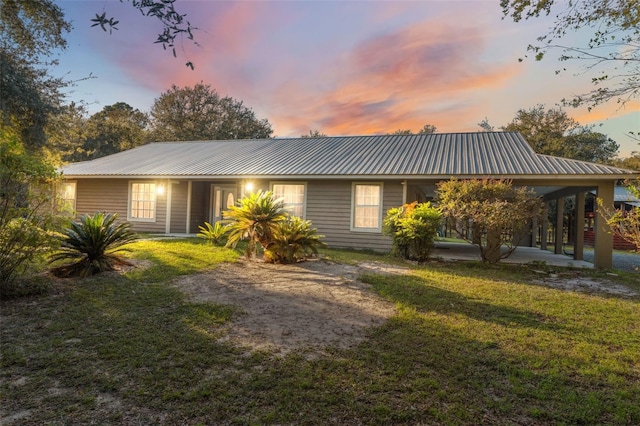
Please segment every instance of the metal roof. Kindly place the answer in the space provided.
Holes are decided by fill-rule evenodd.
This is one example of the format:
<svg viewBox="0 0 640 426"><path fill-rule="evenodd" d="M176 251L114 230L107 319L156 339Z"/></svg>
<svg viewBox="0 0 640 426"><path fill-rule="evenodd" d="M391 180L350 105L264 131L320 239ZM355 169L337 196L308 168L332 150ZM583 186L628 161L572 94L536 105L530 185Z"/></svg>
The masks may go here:
<svg viewBox="0 0 640 426"><path fill-rule="evenodd" d="M442 133L411 135L358 136L311 138L301 138L152 143L91 161L69 164L61 169L66 177L191 177L291 177L384 177L499 176L508 177L561 175L569 177L589 175L628 176L636 172L608 166L568 159L536 154L518 132L475 132L471 133Z"/></svg>

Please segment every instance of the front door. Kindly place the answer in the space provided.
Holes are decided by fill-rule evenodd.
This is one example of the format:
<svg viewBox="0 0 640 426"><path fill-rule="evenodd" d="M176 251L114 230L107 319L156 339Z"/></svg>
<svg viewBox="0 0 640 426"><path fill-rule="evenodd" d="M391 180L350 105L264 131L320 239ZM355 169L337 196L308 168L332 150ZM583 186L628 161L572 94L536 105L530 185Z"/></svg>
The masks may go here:
<svg viewBox="0 0 640 426"><path fill-rule="evenodd" d="M223 219L223 212L236 203L236 186L223 186L212 184L211 187L211 194L210 219L210 223L213 224Z"/></svg>

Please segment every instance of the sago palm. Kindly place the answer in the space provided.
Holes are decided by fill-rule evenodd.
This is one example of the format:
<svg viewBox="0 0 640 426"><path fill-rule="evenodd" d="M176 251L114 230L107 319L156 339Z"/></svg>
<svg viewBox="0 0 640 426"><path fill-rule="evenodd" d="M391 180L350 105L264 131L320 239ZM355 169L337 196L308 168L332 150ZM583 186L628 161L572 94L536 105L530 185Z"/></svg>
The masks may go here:
<svg viewBox="0 0 640 426"><path fill-rule="evenodd" d="M76 221L72 222L69 228L62 234L60 251L51 257L50 261L72 260L71 263L56 267L52 270L55 275L64 277L75 276L86 277L100 272L114 270L115 265L131 265L126 260L116 254L122 246L133 241L137 238L128 223L117 223L118 214L109 213L96 213L92 215L83 215Z"/></svg>
<svg viewBox="0 0 640 426"><path fill-rule="evenodd" d="M325 243L321 241L322 235L318 235L316 229L311 227L311 222L294 216L292 216L281 222L274 229L272 241L265 250L265 260L276 263L293 263L302 261L312 255L317 255L319 247L326 247Z"/></svg>
<svg viewBox="0 0 640 426"><path fill-rule="evenodd" d="M279 222L283 221L287 216L284 203L282 199L274 200L272 191L263 192L259 190L240 199L237 206L231 206L228 210L224 212L224 217L229 220L229 232L227 246L235 247L239 241L244 239L248 240L247 247L245 251L245 255L248 260L253 254L254 256L259 243L265 250L272 240L274 230Z"/></svg>

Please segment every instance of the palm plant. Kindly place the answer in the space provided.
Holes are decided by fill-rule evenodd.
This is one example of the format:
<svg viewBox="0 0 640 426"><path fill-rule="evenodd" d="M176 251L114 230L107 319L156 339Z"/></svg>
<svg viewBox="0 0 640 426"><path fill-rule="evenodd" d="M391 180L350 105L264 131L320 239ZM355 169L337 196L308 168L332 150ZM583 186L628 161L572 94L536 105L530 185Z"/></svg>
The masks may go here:
<svg viewBox="0 0 640 426"><path fill-rule="evenodd" d="M265 260L276 263L294 263L304 260L312 255L317 255L319 247L326 247L326 244L320 240L323 236L317 234L317 230L311 227L311 222L295 216L291 216L277 225L274 229L272 241L265 249Z"/></svg>
<svg viewBox="0 0 640 426"><path fill-rule="evenodd" d="M121 250L122 246L137 239L136 234L131 230L131 226L126 223L117 223L118 214L109 213L96 213L92 215L82 215L78 221L74 221L61 237L61 247L59 252L50 257L50 262L65 260L72 260L72 262L52 269L55 275L65 277L76 276L87 277L100 272L114 270L116 265L132 265L116 253Z"/></svg>
<svg viewBox="0 0 640 426"><path fill-rule="evenodd" d="M197 236L206 240L211 244L215 245L219 244L229 230L229 227L218 222L212 225L208 222L204 222L204 226L199 226L200 231Z"/></svg>
<svg viewBox="0 0 640 426"><path fill-rule="evenodd" d="M272 191L268 191L264 192L260 190L238 200L238 206L231 206L224 214L225 218L230 220L227 246L235 248L238 242L244 239L248 240L245 255L247 259L256 254L257 244L260 244L265 250L273 238L274 230L279 222L283 221L287 216L283 199L274 200Z"/></svg>

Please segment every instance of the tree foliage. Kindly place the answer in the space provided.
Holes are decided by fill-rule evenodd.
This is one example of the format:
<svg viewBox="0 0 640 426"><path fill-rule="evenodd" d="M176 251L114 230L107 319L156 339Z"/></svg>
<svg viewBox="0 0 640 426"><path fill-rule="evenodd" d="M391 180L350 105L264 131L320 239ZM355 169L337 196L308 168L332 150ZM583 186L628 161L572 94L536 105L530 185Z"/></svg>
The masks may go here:
<svg viewBox="0 0 640 426"><path fill-rule="evenodd" d="M621 209L617 209L611 210L607 209L602 206L602 200L598 199L598 211L604 218L614 234L631 243L635 246L636 251L640 251L640 207L633 207L629 210ZM627 187L634 196L640 198L640 179L626 182Z"/></svg>
<svg viewBox="0 0 640 426"><path fill-rule="evenodd" d="M102 111L92 115L86 122L86 135L83 145L83 149L86 159L92 159L112 154L144 144L147 140L147 130L148 118L146 114L123 102L118 103L104 107Z"/></svg>
<svg viewBox="0 0 640 426"><path fill-rule="evenodd" d="M436 133L438 128L434 125L430 124L426 124L416 133L409 129L398 129L391 133L388 134L393 135L402 135L423 134L429 134Z"/></svg>
<svg viewBox="0 0 640 426"><path fill-rule="evenodd" d="M16 278L26 271L34 259L48 250L52 243L49 232L55 224L55 217L52 213L56 196L50 190L57 177L55 169L50 165L27 153L16 134L11 130L0 126L0 285L5 286L13 282Z"/></svg>
<svg viewBox="0 0 640 426"><path fill-rule="evenodd" d="M536 153L569 158L585 161L607 163L614 158L619 148L617 143L603 134L597 132L593 132L591 128L582 126L575 120L569 117L564 109L558 108L545 109L544 105L538 105L528 110L522 109L518 110L512 122L501 128L506 131L520 132Z"/></svg>
<svg viewBox="0 0 640 426"><path fill-rule="evenodd" d="M194 32L198 29L186 19L186 15L179 13L176 9L174 4L177 0L128 0L134 8L138 10L142 15L155 18L161 23L162 30L157 36L155 43L161 44L164 50L170 49L174 57L177 57L176 46L176 41L185 38L197 45L194 36ZM107 32L112 33L113 30L118 30L119 21L113 17L107 17L107 12L101 14L97 14L91 21L93 22L92 27L98 27ZM185 65L193 70L195 65L189 60Z"/></svg>
<svg viewBox="0 0 640 426"><path fill-rule="evenodd" d="M528 50L535 55L536 60L540 60L551 50L561 50L560 61L577 61L583 64L587 64L585 72L590 74L594 87L591 91L564 100L565 104L575 106L585 105L590 108L610 100L624 103L637 96L640 89L640 5L637 0L572 0L568 1L548 0L500 0L504 17L512 17L515 22L550 14L555 15L555 21L549 32L538 37L539 44L529 46ZM562 41L570 31L589 31L591 36L584 37L584 45L565 45ZM555 73L565 71L564 67Z"/></svg>
<svg viewBox="0 0 640 426"><path fill-rule="evenodd" d="M27 149L31 150L42 147L46 141L45 130L49 117L56 112L63 98L60 89L66 85L62 80L49 76L47 66L53 63L45 60L54 50L66 48L65 34L71 28L60 8L51 0L3 0L0 4L0 109L4 125L13 127L21 138Z"/></svg>
<svg viewBox="0 0 640 426"><path fill-rule="evenodd" d="M150 122L152 138L157 141L223 140L228 139L246 139L267 138L271 136L273 132L271 125L266 119L259 120L252 109L244 106L242 102L229 97L220 97L217 92L208 85L200 82L193 87L180 88L174 85L155 100L150 112Z"/></svg>
<svg viewBox="0 0 640 426"><path fill-rule="evenodd" d="M406 204L401 207L389 209L383 222L383 232L392 237L393 241L394 250L397 254L406 259L415 259L419 261L424 261L428 259L435 242L442 220L442 215L440 211L429 203L420 203L414 202L410 204Z"/></svg>
<svg viewBox="0 0 640 426"><path fill-rule="evenodd" d="M513 253L522 237L530 232L531 221L541 215L542 203L533 192L524 187L513 187L511 182L507 180L480 179L462 180L453 179L438 183L438 205L443 213L461 236L478 247L483 262L495 263Z"/></svg>
<svg viewBox="0 0 640 426"><path fill-rule="evenodd" d="M328 136L324 133L318 130L309 130L309 134L304 134L299 137L304 138L319 138L326 137Z"/></svg>

